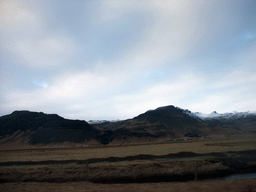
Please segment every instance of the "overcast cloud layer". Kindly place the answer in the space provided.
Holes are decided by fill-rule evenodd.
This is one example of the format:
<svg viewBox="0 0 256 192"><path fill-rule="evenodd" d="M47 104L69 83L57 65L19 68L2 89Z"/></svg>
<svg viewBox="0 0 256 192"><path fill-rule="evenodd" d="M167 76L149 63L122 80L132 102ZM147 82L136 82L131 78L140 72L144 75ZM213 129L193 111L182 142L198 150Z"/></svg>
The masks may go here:
<svg viewBox="0 0 256 192"><path fill-rule="evenodd" d="M188 1L176 0L136 1L138 0L60 1L28 1L1 0L0 5L0 86L0 115L4 115L16 110L22 110L41 111L47 113L56 113L66 118L79 119L122 119L131 118L151 109L167 105L173 105L196 112L209 113L216 111L220 113L236 111L256 111L256 1L250 0L218 0L214 1L192 0Z"/></svg>

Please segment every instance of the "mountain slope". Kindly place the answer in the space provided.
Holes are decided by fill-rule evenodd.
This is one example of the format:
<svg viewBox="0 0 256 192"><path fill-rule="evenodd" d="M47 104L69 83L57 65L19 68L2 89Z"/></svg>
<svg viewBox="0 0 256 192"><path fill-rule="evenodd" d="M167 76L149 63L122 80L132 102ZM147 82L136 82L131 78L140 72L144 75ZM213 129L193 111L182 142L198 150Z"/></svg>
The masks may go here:
<svg viewBox="0 0 256 192"><path fill-rule="evenodd" d="M184 110L170 105L171 106L160 107L154 110L150 110L131 119L120 121L95 123L91 125L84 121L78 120L69 120L54 114L45 114L41 112L15 111L11 114L0 117L0 144L4 144L13 143L33 145L38 144L60 144L65 142L74 143L81 143L95 142L100 144L147 141L153 141L162 139L167 140L188 137L192 137L218 135L225 136L246 134L256 136L256 115L249 113L230 113L222 115L215 113L208 117L202 117L196 113L192 113L188 110Z"/></svg>
<svg viewBox="0 0 256 192"><path fill-rule="evenodd" d="M112 130L113 134L120 129L126 129L126 135L119 135L119 139L122 138L127 138L127 133L131 137L137 137L152 138L152 139L165 137L172 138L182 137L186 134L193 135L207 135L210 131L207 124L197 117L190 115L190 111L181 109L173 106L165 106L167 107L162 107L152 110L146 112L132 119L116 122L108 122L97 124L95 125L103 129Z"/></svg>
<svg viewBox="0 0 256 192"><path fill-rule="evenodd" d="M144 113L134 118L134 120L143 121L145 121L151 123L159 123L163 124L167 127L172 128L178 128L180 129L197 125L201 123L200 119L197 118L189 115L188 113L191 113L187 110L185 110L172 106L173 105L170 106L160 107L154 110L151 110Z"/></svg>
<svg viewBox="0 0 256 192"><path fill-rule="evenodd" d="M228 128L232 129L241 130L241 129L250 131L251 129L252 131L255 129L256 125L256 115L252 113L245 112L237 113L238 112L234 113L219 114L215 112L214 116L207 117L203 118L205 122L211 126L212 127L217 127Z"/></svg>
<svg viewBox="0 0 256 192"><path fill-rule="evenodd" d="M4 143L12 142L18 139L21 139L22 142L28 142L28 144L45 144L56 143L69 142L80 143L89 140L96 139L101 132L84 121L76 120L68 120L61 117L55 114L50 114L50 115L42 113L25 111L14 111L12 114L0 117L0 136L3 138L10 138L6 140L5 139ZM20 138L17 138L18 135Z"/></svg>

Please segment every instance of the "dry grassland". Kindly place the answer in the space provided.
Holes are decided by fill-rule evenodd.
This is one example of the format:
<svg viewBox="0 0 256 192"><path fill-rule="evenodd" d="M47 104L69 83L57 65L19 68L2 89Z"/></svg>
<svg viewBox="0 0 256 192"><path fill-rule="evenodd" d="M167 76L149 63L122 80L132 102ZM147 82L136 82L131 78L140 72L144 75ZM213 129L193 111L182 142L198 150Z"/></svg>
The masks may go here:
<svg viewBox="0 0 256 192"><path fill-rule="evenodd" d="M245 190L247 185L251 188L256 186L251 184L253 180L248 180L239 181L241 184L231 183L239 186L233 188L221 180L222 185L216 185L216 182L176 183L155 183L158 182L193 180L195 171L195 167L196 161L198 166L198 179L214 176L223 176L231 171L223 162L238 169L243 168L244 164L251 163L255 166L256 158L255 150L256 148L256 139L212 139L210 140L187 141L144 144L116 145L81 147L51 148L19 149L5 149L0 151L0 181L3 183L0 186L3 191L18 191L18 186L27 190L33 191L38 187L42 190L55 190L64 191L69 188L78 191L83 189L75 186L76 183L83 186L86 189L93 191L93 186L98 189L94 191L104 191L109 187L110 191L120 190L121 186L127 191L150 191L154 186L156 191L171 191L176 187L177 191L195 191L210 191L211 186L218 187L211 191ZM87 181L105 183L144 182L148 184L105 185L101 184L97 185L82 181ZM223 157L226 157L223 161L218 161ZM64 182L61 186L56 182ZM45 188L40 188L40 186L49 186ZM43 182L43 184L32 182ZM62 188L63 184L67 188ZM21 182L19 185L15 182ZM96 186L102 186L102 189ZM86 162L90 162L89 166Z"/></svg>
<svg viewBox="0 0 256 192"><path fill-rule="evenodd" d="M118 163L92 164L88 167L85 165L70 164L62 165L52 165L20 166L8 166L4 167L0 170L1 180L3 182L56 182L87 181L105 183L149 182L172 181L194 180L195 165L195 161L186 161L160 162L162 163L156 162L133 161L125 164ZM212 162L204 160L197 160L199 180L211 176L221 176L226 171L228 172L227 168L221 165L221 163Z"/></svg>
<svg viewBox="0 0 256 192"><path fill-rule="evenodd" d="M185 152L204 153L220 152L235 151L252 150L256 149L256 139L250 139L246 140L242 139L237 140L231 139L225 139L217 140L212 139L212 140L185 141L179 142L174 142L156 143L146 144L120 145L95 146L85 147L77 147L55 148L46 148L24 149L19 150L15 149L10 150L6 149L0 150L0 162L15 161L36 161L59 160L68 160L72 159L77 160L83 160L95 158L120 157L132 156L137 155L143 154L154 155L165 155L171 153Z"/></svg>
<svg viewBox="0 0 256 192"><path fill-rule="evenodd" d="M119 191L128 192L133 192L137 191L142 192L160 192L164 191L169 192L228 192L256 192L256 179L245 179L247 180L221 181L210 181L188 182L168 182L154 183L132 184L96 184L88 182L79 182L57 183L39 183L35 182L19 183L10 183L0 184L0 191L11 192L25 192L27 191L48 192L52 191L57 192L71 192L69 191L78 192L121 192Z"/></svg>

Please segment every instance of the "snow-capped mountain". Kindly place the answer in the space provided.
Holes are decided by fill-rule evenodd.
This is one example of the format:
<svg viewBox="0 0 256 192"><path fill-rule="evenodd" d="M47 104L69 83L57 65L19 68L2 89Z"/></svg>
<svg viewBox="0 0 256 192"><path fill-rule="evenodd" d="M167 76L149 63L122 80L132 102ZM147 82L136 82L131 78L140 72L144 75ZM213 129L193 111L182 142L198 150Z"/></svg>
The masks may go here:
<svg viewBox="0 0 256 192"><path fill-rule="evenodd" d="M213 113L207 114L206 114L198 112L192 113L192 115L196 116L204 120L207 119L232 119L243 118L253 116L255 116L256 114L255 112L249 112L251 111L244 112L240 112L226 113L220 114L222 113L218 113L215 111L211 112Z"/></svg>

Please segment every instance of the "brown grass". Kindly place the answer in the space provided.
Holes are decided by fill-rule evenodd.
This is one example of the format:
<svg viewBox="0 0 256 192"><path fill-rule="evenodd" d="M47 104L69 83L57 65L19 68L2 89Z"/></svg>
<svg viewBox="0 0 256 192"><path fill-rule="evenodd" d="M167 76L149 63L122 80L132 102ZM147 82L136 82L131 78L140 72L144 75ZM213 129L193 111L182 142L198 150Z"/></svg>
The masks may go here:
<svg viewBox="0 0 256 192"><path fill-rule="evenodd" d="M20 182L24 181L37 182L59 182L82 181L88 180L93 182L112 183L139 182L149 182L183 180L191 180L194 178L195 166L195 161L189 161L157 162L153 162L136 161L128 163L122 163L92 164L87 167L87 165L70 164L62 165L50 165L18 166L8 166L4 167L0 170L1 182ZM198 175L201 179L210 175L215 176L223 175L228 169L220 164L204 160L198 160Z"/></svg>
<svg viewBox="0 0 256 192"><path fill-rule="evenodd" d="M144 154L155 155L165 155L171 153L176 153L186 151L197 153L225 152L230 151L234 151L251 150L256 149L256 139L241 140L227 139L223 139L219 140L210 140L188 141L176 142L154 143L143 144L121 145L94 146L86 147L78 147L56 148L46 148L24 149L17 150L15 149L8 150L6 149L0 150L0 162L15 161L35 161L58 160L71 160L69 159L84 160L94 158L121 157L131 156L136 155Z"/></svg>
<svg viewBox="0 0 256 192"><path fill-rule="evenodd" d="M256 192L256 179L240 179L242 180L226 181L225 180L219 181L210 181L188 182L170 182L154 183L132 184L96 184L88 182L79 182L57 183L35 183L37 182L8 183L0 184L0 191L11 192L32 191L45 192L56 191L67 192L71 191L76 192L82 191L91 192L117 192L121 191L128 192L132 192L136 191L143 192L158 192L162 191L177 192L235 192Z"/></svg>
<svg viewBox="0 0 256 192"><path fill-rule="evenodd" d="M155 182L162 181L185 180L193 179L196 160L199 164L198 173L198 179L205 177L216 175L222 175L227 173L229 169L223 165L227 165L233 168L244 168L243 165L250 161L250 163L255 163L256 159L255 150L252 155L250 150L256 149L256 139L242 140L227 139L229 140L207 140L193 141L171 142L145 144L97 146L87 147L51 148L23 149L0 150L0 182L21 182L25 181L34 182L64 182L83 181L88 180L94 182L112 183L133 182ZM12 161L21 162L26 163L23 165L12 165L12 166L5 164ZM98 163L90 164L88 169L85 162L96 158ZM218 155L227 158L221 161L214 160ZM139 159L134 158L136 155L140 157L147 157ZM162 156L172 153L171 156L164 157ZM109 163L110 159L118 161ZM193 156L196 152L200 156ZM149 158L147 155L155 156ZM228 151L234 151L234 154ZM132 156L125 159L128 156Z"/></svg>

